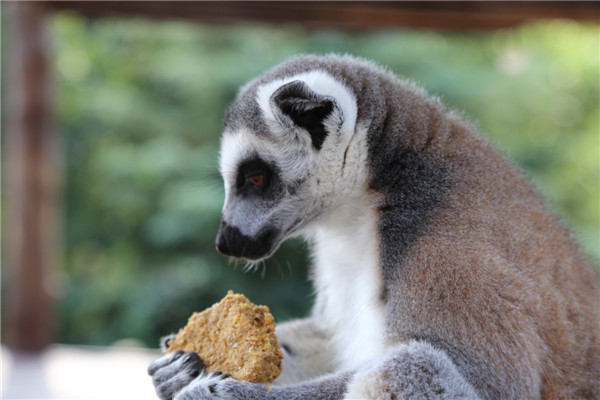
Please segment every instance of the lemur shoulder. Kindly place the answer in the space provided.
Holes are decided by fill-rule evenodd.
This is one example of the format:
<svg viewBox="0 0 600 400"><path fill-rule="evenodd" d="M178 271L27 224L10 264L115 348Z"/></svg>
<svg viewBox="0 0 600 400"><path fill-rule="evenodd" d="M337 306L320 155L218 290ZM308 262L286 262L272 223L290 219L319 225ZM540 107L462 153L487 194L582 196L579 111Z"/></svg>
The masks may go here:
<svg viewBox="0 0 600 400"><path fill-rule="evenodd" d="M309 318L281 324L276 331L284 350L283 372L272 387L238 381L202 371L201 362L188 355L168 354L149 367L160 398L186 399L330 399L600 399L600 291L597 276L566 230L519 170L476 132L475 128L422 90L369 62L346 56L300 56L282 63L243 87L228 112L222 139L220 164L226 195L216 247L225 255L257 261L270 256L286 238L302 235L312 244L314 263L311 276L316 292L316 304Z"/></svg>

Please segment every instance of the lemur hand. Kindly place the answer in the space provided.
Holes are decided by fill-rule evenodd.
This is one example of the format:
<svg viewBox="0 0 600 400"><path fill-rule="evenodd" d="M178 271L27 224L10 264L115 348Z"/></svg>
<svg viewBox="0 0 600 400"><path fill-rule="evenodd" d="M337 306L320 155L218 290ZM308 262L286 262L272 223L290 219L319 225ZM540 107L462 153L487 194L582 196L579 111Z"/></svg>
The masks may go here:
<svg viewBox="0 0 600 400"><path fill-rule="evenodd" d="M190 384L195 378L199 376L204 369L204 365L196 353L186 353L182 351L167 354L153 362L148 368L148 373L152 376L152 380L157 394L160 399L169 400L173 398L175 394ZM167 337L162 339L162 344L163 352L168 346L168 340L173 337Z"/></svg>
<svg viewBox="0 0 600 400"><path fill-rule="evenodd" d="M220 373L207 373L203 372L186 387L176 394L173 400L263 400L267 398L268 388L266 385L239 381Z"/></svg>

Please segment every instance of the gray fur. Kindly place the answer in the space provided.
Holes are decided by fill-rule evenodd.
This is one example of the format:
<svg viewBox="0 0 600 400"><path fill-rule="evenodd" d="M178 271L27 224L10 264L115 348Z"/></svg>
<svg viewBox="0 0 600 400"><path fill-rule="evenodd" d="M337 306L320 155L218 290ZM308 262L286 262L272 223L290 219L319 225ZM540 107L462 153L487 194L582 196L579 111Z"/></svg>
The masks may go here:
<svg viewBox="0 0 600 400"><path fill-rule="evenodd" d="M157 394L160 399L171 399L175 394L189 385L200 373L203 368L202 363L199 358L195 353L185 353L181 351L165 355L152 363L148 369L148 373L152 376L152 380Z"/></svg>
<svg viewBox="0 0 600 400"><path fill-rule="evenodd" d="M401 399L477 399L478 395L471 385L467 383L454 365L442 351L437 350L427 343L419 342L413 342L406 346L401 346L391 351L389 355L381 360L370 368L366 368L355 375L350 385L350 391L349 398L388 400ZM352 394L355 386L362 386L356 395Z"/></svg>
<svg viewBox="0 0 600 400"><path fill-rule="evenodd" d="M474 128L421 90L366 61L336 56L301 56L282 63L243 87L227 114L222 151L222 170L226 184L226 202L218 243L220 251L239 257L248 246L252 261L269 256L288 236L305 235L313 245L316 262L311 276L316 289L316 303L311 317L278 326L277 334L284 351L283 372L271 388L202 373L196 379L179 379L186 366L174 356L156 361L149 371L161 395L177 393L176 399L435 399L533 399L548 398L599 399L600 352L598 335L600 291L597 277L570 237L520 171L477 134ZM252 156L274 167L274 183L266 188L255 188L236 178ZM332 102L332 114L320 113L313 122L286 117L288 110L310 112L322 98ZM275 91L287 83L305 79L299 86L302 104L290 106L289 90ZM279 94L274 102L266 88Z"/></svg>

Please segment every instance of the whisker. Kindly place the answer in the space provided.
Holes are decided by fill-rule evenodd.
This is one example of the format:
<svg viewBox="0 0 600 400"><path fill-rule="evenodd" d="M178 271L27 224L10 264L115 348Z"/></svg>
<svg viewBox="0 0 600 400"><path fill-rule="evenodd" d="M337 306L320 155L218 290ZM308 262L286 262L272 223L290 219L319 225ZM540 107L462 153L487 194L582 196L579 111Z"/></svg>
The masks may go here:
<svg viewBox="0 0 600 400"><path fill-rule="evenodd" d="M266 263L263 259L263 261L261 261L262 266L261 279L264 279L266 274L266 270L267 268Z"/></svg>
<svg viewBox="0 0 600 400"><path fill-rule="evenodd" d="M279 261L274 255L272 258L272 259L276 266L278 271L282 278L284 278L284 277L280 262Z"/></svg>

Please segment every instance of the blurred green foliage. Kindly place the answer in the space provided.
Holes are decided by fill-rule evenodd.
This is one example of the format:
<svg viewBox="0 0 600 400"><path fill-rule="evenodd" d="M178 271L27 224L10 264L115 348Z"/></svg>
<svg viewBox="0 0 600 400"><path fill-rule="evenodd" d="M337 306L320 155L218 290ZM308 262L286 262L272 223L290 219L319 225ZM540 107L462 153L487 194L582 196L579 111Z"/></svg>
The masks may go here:
<svg viewBox="0 0 600 400"><path fill-rule="evenodd" d="M557 212L570 224L596 262L600 256L598 231L599 221L599 30L597 25L582 25L567 21L553 21L489 33L465 34L402 30L389 30L349 33L332 30L306 30L295 25L275 27L255 25L210 26L180 22L159 22L140 19L108 19L88 20L66 12L53 20L57 125L65 144L64 254L60 285L63 296L57 321L58 341L69 343L109 344L122 337L136 338L153 347L160 336L180 328L192 311L201 310L222 297L228 288L245 294L256 303L269 305L278 321L307 314L312 298L307 279L308 255L300 241L284 244L273 260L253 273L242 273L243 265L236 265L219 255L213 247L224 193L216 173L219 136L225 109L241 84L290 56L300 53L348 53L378 61L393 71L416 82L477 121L482 131L529 172Z"/></svg>

